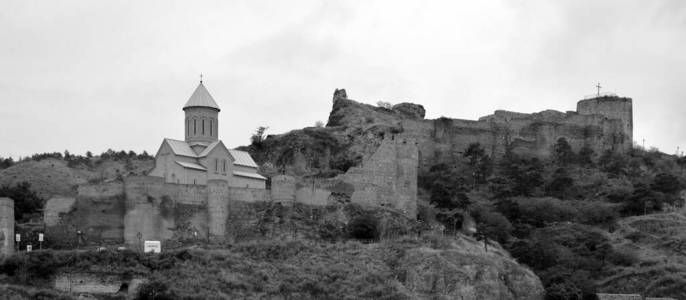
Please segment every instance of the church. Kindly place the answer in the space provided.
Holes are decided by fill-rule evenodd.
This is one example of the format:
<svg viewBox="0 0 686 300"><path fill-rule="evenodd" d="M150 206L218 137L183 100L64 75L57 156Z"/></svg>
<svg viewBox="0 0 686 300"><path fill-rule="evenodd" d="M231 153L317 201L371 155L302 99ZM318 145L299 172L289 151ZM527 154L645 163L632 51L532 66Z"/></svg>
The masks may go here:
<svg viewBox="0 0 686 300"><path fill-rule="evenodd" d="M225 180L229 186L234 187L265 189L266 178L257 173L258 166L247 152L227 148L219 138L218 116L220 111L219 107L204 85L201 79L199 84L183 108L185 115L184 123L185 137L184 141L165 138L155 157L155 166L148 176L163 177L167 183L194 185L206 185L209 180Z"/></svg>

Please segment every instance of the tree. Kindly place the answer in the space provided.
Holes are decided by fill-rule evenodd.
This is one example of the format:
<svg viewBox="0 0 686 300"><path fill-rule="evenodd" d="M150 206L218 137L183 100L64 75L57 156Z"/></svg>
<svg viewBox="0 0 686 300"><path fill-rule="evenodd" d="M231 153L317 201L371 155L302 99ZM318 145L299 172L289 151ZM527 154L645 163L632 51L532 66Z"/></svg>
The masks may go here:
<svg viewBox="0 0 686 300"><path fill-rule="evenodd" d="M31 184L25 181L13 186L5 185L0 188L0 197L8 197L14 200L14 208L15 220L20 221L26 221L25 215L28 218L32 214L40 212L44 204L44 200L38 196L35 192L31 190Z"/></svg>
<svg viewBox="0 0 686 300"><path fill-rule="evenodd" d="M438 208L449 209L447 210L458 208L465 209L470 203L466 193L467 189L465 185L465 180L457 170L452 166L445 164L439 164L431 167L428 173L422 175L419 179L419 184L431 193L430 202Z"/></svg>
<svg viewBox="0 0 686 300"><path fill-rule="evenodd" d="M501 164L504 174L513 184L512 190L511 191L513 196L531 196L536 188L540 187L543 183L543 179L542 174L543 170L543 166L538 158L525 159L519 157L513 153L505 156Z"/></svg>
<svg viewBox="0 0 686 300"><path fill-rule="evenodd" d="M677 165L680 167L680 173L683 174L684 167L686 167L686 156L680 156L682 157L678 157L676 161Z"/></svg>
<svg viewBox="0 0 686 300"><path fill-rule="evenodd" d="M263 140L264 142L265 136L265 131L270 127L260 126L259 126L251 137L251 144L255 146L261 147Z"/></svg>
<svg viewBox="0 0 686 300"><path fill-rule="evenodd" d="M477 224L477 231L481 233L489 239L495 240L502 244L506 243L509 239L512 231L512 225L505 216L497 212L491 211L482 206L478 206L470 211L471 216L474 218Z"/></svg>
<svg viewBox="0 0 686 300"><path fill-rule="evenodd" d="M565 168L557 168L553 174L551 182L546 186L545 190L547 195L561 199L568 197L569 195L568 191L573 187L574 181L569 175Z"/></svg>
<svg viewBox="0 0 686 300"><path fill-rule="evenodd" d="M654 179L651 185L651 189L667 194L674 195L678 193L682 189L682 185L678 177L667 173L659 173Z"/></svg>
<svg viewBox="0 0 686 300"><path fill-rule="evenodd" d="M598 163L602 171L615 175L626 175L628 171L628 162L626 157L611 150L608 150L603 153L599 159Z"/></svg>
<svg viewBox="0 0 686 300"><path fill-rule="evenodd" d="M492 174L493 168L492 160L490 158L486 153L485 149L478 143L471 143L463 154L464 157L468 158L472 173L475 183L481 184L485 183L488 176Z"/></svg>
<svg viewBox="0 0 686 300"><path fill-rule="evenodd" d="M4 169L12 166L13 164L14 166L14 162L13 158L9 157L10 158L4 158L0 157L0 169Z"/></svg>
<svg viewBox="0 0 686 300"><path fill-rule="evenodd" d="M557 164L561 166L566 166L574 161L574 153L571 147L566 139L563 137L559 138L553 147L553 153L554 159Z"/></svg>
<svg viewBox="0 0 686 300"><path fill-rule="evenodd" d="M578 159L579 163L584 166L592 166L594 165L594 161L593 156L594 158L595 153L593 149L587 145L585 145L579 150Z"/></svg>
<svg viewBox="0 0 686 300"><path fill-rule="evenodd" d="M93 157L93 155L91 151L87 151L86 153L86 157L89 158L89 159Z"/></svg>

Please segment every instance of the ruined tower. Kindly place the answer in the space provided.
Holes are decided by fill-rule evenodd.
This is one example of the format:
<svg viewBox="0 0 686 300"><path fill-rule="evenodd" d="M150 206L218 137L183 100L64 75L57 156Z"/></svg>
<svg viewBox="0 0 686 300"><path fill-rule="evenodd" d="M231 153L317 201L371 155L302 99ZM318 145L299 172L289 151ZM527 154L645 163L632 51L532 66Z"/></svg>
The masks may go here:
<svg viewBox="0 0 686 300"><path fill-rule="evenodd" d="M632 100L631 98L619 97L615 95L600 95L593 98L581 100L577 104L577 113L584 115L603 115L610 119L618 119L623 121L623 144L629 148L631 147L633 140L633 121Z"/></svg>
<svg viewBox="0 0 686 300"><path fill-rule="evenodd" d="M14 244L14 201L9 198L0 198L0 255L9 255L13 253L15 245Z"/></svg>
<svg viewBox="0 0 686 300"><path fill-rule="evenodd" d="M208 180L207 185L207 198L208 226L210 240L216 241L220 241L224 240L226 233L226 223L229 213L229 205L228 200L229 190L228 183L224 180L212 179L214 180Z"/></svg>
<svg viewBox="0 0 686 300"><path fill-rule="evenodd" d="M185 141L193 146L193 143L209 144L218 140L218 114L220 109L215 101L205 87L201 80L196 89L183 108L185 115Z"/></svg>

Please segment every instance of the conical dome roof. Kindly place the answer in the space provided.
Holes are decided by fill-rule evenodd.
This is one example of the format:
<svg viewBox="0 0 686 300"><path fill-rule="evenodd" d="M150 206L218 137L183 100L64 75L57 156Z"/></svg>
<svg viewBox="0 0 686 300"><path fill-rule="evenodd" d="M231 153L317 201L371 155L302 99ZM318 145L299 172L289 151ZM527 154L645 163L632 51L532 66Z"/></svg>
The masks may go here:
<svg viewBox="0 0 686 300"><path fill-rule="evenodd" d="M189 99L186 103L183 108L184 109L192 107L207 107L215 109L219 111L220 109L217 104L213 98L207 90L201 81Z"/></svg>

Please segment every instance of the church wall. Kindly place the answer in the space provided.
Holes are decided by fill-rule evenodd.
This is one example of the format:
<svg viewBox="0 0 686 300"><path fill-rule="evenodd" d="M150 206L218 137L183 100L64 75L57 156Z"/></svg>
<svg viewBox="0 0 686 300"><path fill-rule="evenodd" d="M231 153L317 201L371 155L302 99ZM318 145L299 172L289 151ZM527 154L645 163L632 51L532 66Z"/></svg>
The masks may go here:
<svg viewBox="0 0 686 300"><path fill-rule="evenodd" d="M184 128L185 140L189 142L197 141L206 142L210 142L218 140L218 111L212 108L192 107L185 109L185 123ZM212 130L210 130L210 120L212 120ZM203 132L203 119L205 128ZM194 119L196 122L194 125Z"/></svg>
<svg viewBox="0 0 686 300"><path fill-rule="evenodd" d="M266 182L263 180L238 176L233 176L231 181L229 183L231 187L240 188L261 189L265 189Z"/></svg>
<svg viewBox="0 0 686 300"><path fill-rule="evenodd" d="M218 145L205 157L200 159L201 164L207 168L207 176L208 180L215 179L229 181L231 176L233 167L230 160L230 155L228 150L220 145ZM226 165L224 169L224 164Z"/></svg>
<svg viewBox="0 0 686 300"><path fill-rule="evenodd" d="M233 165L233 170L236 171L246 172L253 173L257 173L257 169L255 168L238 165Z"/></svg>

